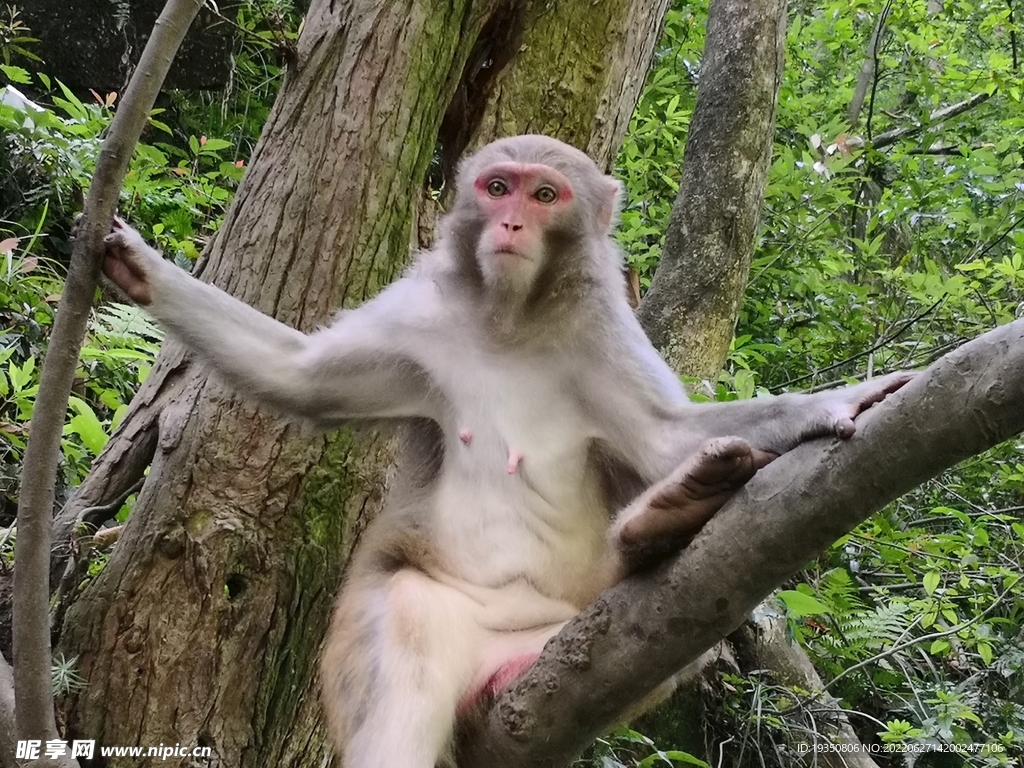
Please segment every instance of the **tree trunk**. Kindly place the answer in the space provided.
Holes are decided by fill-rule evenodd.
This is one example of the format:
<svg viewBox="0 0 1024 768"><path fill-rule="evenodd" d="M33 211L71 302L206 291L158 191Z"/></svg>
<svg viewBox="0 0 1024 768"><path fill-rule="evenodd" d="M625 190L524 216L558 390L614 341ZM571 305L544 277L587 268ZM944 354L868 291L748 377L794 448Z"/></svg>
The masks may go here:
<svg viewBox="0 0 1024 768"><path fill-rule="evenodd" d="M686 147L681 186L671 216L661 263L648 293L640 307L639 316L647 334L673 368L686 375L715 380L729 348L748 275L772 151L775 113L783 65L786 22L786 0L715 0L710 4L705 53L702 63L696 103Z"/></svg>
<svg viewBox="0 0 1024 768"><path fill-rule="evenodd" d="M211 746L217 765L321 765L330 759L323 737L314 667L347 554L383 498L390 448L386 438L344 430L325 439L285 422L226 390L171 340L80 493L77 512L130 487L152 453L152 465L129 522L105 567L67 611L60 649L78 657L90 687L68 706L71 733L105 744ZM336 306L356 305L391 280L407 259L414 208L438 142L452 152L474 135L487 136L481 117L493 114L495 130L519 132L546 110L564 116L562 136L587 147L595 123L606 165L611 161L650 59L665 0L565 1L548 13L548 3L453 0L443 6L411 0L383 4L362 0L319 0L312 6L299 41L297 60L278 98L237 199L208 254L202 277L288 324L308 331L327 320ZM469 128L464 139L441 130L448 104L456 104ZM512 101L531 87L546 93L519 110ZM77 511L70 508L61 517L65 544ZM564 39L552 31L573 17L581 20ZM553 73L570 87L543 90ZM617 41L623 61L606 55L611 40ZM509 77L496 89L493 78L505 68ZM496 116L519 112L519 122ZM635 31L626 22L644 19Z"/></svg>

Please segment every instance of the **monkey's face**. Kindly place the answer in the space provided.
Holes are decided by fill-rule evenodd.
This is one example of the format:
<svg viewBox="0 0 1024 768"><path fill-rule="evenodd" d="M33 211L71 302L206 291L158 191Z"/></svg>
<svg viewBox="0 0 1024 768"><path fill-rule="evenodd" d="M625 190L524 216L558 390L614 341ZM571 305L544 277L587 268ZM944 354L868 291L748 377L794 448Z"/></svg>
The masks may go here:
<svg viewBox="0 0 1024 768"><path fill-rule="evenodd" d="M575 194L569 179L559 171L547 165L507 161L490 164L477 175L473 185L473 196L483 223L477 253L481 271L488 282L521 291L528 290L547 258L551 258L547 244L561 231L573 227L577 219Z"/></svg>

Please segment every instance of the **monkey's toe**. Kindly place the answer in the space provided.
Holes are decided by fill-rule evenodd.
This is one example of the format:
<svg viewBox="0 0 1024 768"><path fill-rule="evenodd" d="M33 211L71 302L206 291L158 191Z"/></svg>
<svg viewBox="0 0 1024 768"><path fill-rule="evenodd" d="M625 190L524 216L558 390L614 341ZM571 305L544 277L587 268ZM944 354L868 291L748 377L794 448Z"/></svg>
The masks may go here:
<svg viewBox="0 0 1024 768"><path fill-rule="evenodd" d="M689 492L692 498L700 499L739 488L751 478L760 465L750 444L742 438L730 436L708 440L701 447L696 455L681 466L682 476L679 481Z"/></svg>

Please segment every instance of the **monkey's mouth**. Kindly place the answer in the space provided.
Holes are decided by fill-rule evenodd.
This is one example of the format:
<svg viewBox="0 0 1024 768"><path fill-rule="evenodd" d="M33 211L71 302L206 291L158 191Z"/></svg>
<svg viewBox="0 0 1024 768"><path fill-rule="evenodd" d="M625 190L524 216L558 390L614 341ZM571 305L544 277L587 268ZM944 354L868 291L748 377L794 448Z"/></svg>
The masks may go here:
<svg viewBox="0 0 1024 768"><path fill-rule="evenodd" d="M492 254L496 256L511 256L526 260L532 260L530 257L518 250L510 246L493 247Z"/></svg>

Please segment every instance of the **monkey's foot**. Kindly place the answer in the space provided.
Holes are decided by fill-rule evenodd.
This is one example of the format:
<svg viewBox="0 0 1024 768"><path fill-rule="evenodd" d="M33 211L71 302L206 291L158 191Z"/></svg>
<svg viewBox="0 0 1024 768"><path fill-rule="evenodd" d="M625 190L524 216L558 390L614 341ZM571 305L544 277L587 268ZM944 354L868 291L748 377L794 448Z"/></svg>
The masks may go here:
<svg viewBox="0 0 1024 768"><path fill-rule="evenodd" d="M684 541L692 538L717 511L761 468L776 458L775 454L753 449L746 440L738 437L723 437L706 440L694 455L685 460L669 477L655 485L626 511L618 532L620 542L627 547L643 546L648 540L666 537Z"/></svg>

